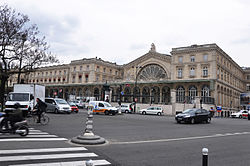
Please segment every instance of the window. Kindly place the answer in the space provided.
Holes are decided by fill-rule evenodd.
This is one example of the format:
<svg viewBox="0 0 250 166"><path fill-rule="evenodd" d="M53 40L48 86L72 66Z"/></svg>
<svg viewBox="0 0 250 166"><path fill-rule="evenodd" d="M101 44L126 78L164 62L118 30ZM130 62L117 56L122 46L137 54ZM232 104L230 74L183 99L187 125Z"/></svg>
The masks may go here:
<svg viewBox="0 0 250 166"><path fill-rule="evenodd" d="M65 75L67 73L65 69L64 72Z"/></svg>
<svg viewBox="0 0 250 166"><path fill-rule="evenodd" d="M88 74L86 74L85 77L85 82L88 82Z"/></svg>
<svg viewBox="0 0 250 166"><path fill-rule="evenodd" d="M89 65L88 64L86 68L87 68L88 71L89 69Z"/></svg>
<svg viewBox="0 0 250 166"><path fill-rule="evenodd" d="M103 68L103 72L105 73L106 72L106 68Z"/></svg>
<svg viewBox="0 0 250 166"><path fill-rule="evenodd" d="M208 61L208 55L206 53L204 56L203 54L203 59L204 61Z"/></svg>
<svg viewBox="0 0 250 166"><path fill-rule="evenodd" d="M250 91L250 84L247 84L246 90L249 91Z"/></svg>
<svg viewBox="0 0 250 166"><path fill-rule="evenodd" d="M178 68L178 78L182 78L182 68Z"/></svg>
<svg viewBox="0 0 250 166"><path fill-rule="evenodd" d="M54 71L54 75L58 74L57 73L57 71Z"/></svg>
<svg viewBox="0 0 250 166"><path fill-rule="evenodd" d="M82 71L82 66L80 66L80 71Z"/></svg>
<svg viewBox="0 0 250 166"><path fill-rule="evenodd" d="M247 75L247 80L250 80L250 75Z"/></svg>
<svg viewBox="0 0 250 166"><path fill-rule="evenodd" d="M96 75L96 80L98 83L99 79L99 75Z"/></svg>
<svg viewBox="0 0 250 166"><path fill-rule="evenodd" d="M112 69L110 69L110 74L112 74Z"/></svg>
<svg viewBox="0 0 250 166"><path fill-rule="evenodd" d="M75 76L73 76L72 79L72 83L75 83Z"/></svg>
<svg viewBox="0 0 250 166"><path fill-rule="evenodd" d="M179 63L183 63L183 57L181 55L179 58L178 56L178 61Z"/></svg>
<svg viewBox="0 0 250 166"><path fill-rule="evenodd" d="M210 91L208 86L206 85L204 86L203 87L201 91L201 96L204 97L209 97L210 95Z"/></svg>
<svg viewBox="0 0 250 166"><path fill-rule="evenodd" d="M190 58L191 63L192 62L195 62L195 56L193 54Z"/></svg>
<svg viewBox="0 0 250 166"><path fill-rule="evenodd" d="M76 71L76 67L74 67L73 69L74 73Z"/></svg>
<svg viewBox="0 0 250 166"><path fill-rule="evenodd" d="M61 71L59 71L59 75L61 75Z"/></svg>
<svg viewBox="0 0 250 166"><path fill-rule="evenodd" d="M82 77L83 76L79 75L79 83L83 82L82 81Z"/></svg>
<svg viewBox="0 0 250 166"><path fill-rule="evenodd" d="M46 77L48 74L48 72L46 72Z"/></svg>
<svg viewBox="0 0 250 166"><path fill-rule="evenodd" d="M96 71L99 72L100 70L99 66L97 66Z"/></svg>
<svg viewBox="0 0 250 166"><path fill-rule="evenodd" d="M185 100L185 89L181 86L177 88L176 95L176 102L184 102Z"/></svg>
<svg viewBox="0 0 250 166"><path fill-rule="evenodd" d="M203 67L203 72L202 72L204 77L207 77L208 75L208 68L207 67Z"/></svg>
<svg viewBox="0 0 250 166"><path fill-rule="evenodd" d="M190 76L193 77L195 76L195 69L196 68L192 67L190 69Z"/></svg>

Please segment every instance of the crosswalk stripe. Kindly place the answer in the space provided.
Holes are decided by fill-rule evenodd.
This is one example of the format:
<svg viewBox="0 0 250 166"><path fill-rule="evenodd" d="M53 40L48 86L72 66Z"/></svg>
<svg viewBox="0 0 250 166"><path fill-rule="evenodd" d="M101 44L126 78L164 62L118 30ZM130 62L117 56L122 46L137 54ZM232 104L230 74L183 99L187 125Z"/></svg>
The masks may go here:
<svg viewBox="0 0 250 166"><path fill-rule="evenodd" d="M49 137L59 137L55 135L27 135L26 138L29 137L42 137L40 138Z"/></svg>
<svg viewBox="0 0 250 166"><path fill-rule="evenodd" d="M59 162L55 163L57 162L51 163L43 163L29 164L25 164L13 165L9 165L12 166L86 166L85 162L87 161L74 161L72 162ZM110 165L111 163L105 160L93 160L93 165L97 166L98 165Z"/></svg>
<svg viewBox="0 0 250 166"><path fill-rule="evenodd" d="M10 142L14 142L29 141L65 141L69 139L63 138L29 138L21 137L17 139L16 138L10 139L9 138L5 139L0 139L0 142L8 142L6 141Z"/></svg>
<svg viewBox="0 0 250 166"><path fill-rule="evenodd" d="M50 133L44 132L29 132L30 135L41 134L48 134Z"/></svg>
<svg viewBox="0 0 250 166"><path fill-rule="evenodd" d="M71 147L69 148L52 148L36 149L24 149L8 150L2 150L1 149L0 154L11 154L16 153L14 154L25 153L34 153L49 152L59 152L74 151L86 151L87 149L83 147Z"/></svg>
<svg viewBox="0 0 250 166"><path fill-rule="evenodd" d="M42 155L35 155L19 156L10 156L0 157L0 161L2 162L7 161L14 161L31 160L35 160L48 159L52 159L69 158L86 157L95 157L99 156L94 153L72 153L70 154L58 154Z"/></svg>

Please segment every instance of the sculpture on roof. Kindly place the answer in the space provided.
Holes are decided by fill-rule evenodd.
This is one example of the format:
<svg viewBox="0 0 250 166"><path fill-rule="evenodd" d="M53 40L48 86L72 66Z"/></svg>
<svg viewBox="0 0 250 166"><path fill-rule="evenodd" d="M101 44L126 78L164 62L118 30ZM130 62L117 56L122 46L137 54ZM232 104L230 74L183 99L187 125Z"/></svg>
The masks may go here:
<svg viewBox="0 0 250 166"><path fill-rule="evenodd" d="M155 52L156 52L155 44L153 43L152 42L150 51Z"/></svg>

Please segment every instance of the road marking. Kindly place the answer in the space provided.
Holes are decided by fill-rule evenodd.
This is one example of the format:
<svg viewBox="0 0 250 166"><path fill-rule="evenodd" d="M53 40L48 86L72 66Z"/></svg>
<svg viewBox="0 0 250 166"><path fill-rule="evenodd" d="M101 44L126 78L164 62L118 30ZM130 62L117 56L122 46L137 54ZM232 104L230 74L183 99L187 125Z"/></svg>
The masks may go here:
<svg viewBox="0 0 250 166"><path fill-rule="evenodd" d="M57 162L51 163L43 163L29 164L13 165L9 165L12 166L86 166L85 163L87 161L74 161L72 162L59 162L55 163ZM91 160L93 161L93 165L97 166L98 165L110 165L111 163L105 160Z"/></svg>
<svg viewBox="0 0 250 166"><path fill-rule="evenodd" d="M70 154L58 154L42 155L35 155L19 156L10 156L0 157L0 161L2 162L9 161L14 161L31 160L35 160L48 159L52 159L69 158L86 157L96 157L98 156L94 153L74 153Z"/></svg>
<svg viewBox="0 0 250 166"><path fill-rule="evenodd" d="M25 138L30 137L38 137L42 138L47 137L59 137L55 135L30 135L30 134L24 137L27 137Z"/></svg>
<svg viewBox="0 0 250 166"><path fill-rule="evenodd" d="M2 150L1 149L0 154L11 154L16 153L14 154L25 153L34 153L49 152L59 152L74 151L86 151L87 149L83 147L73 147L71 148L52 148L36 149L24 149L8 150Z"/></svg>
<svg viewBox="0 0 250 166"><path fill-rule="evenodd" d="M178 141L185 140L189 140L202 139L209 138L224 137L228 136L245 135L249 135L250 133L250 132L243 132L239 133L231 133L221 134L217 134L205 136L188 137L179 138L167 139L152 140L140 141L123 142L110 142L110 144L118 144L116 145L123 144L135 144L150 143L165 142Z"/></svg>
<svg viewBox="0 0 250 166"><path fill-rule="evenodd" d="M30 135L43 134L48 134L50 133L44 132L29 132Z"/></svg>
<svg viewBox="0 0 250 166"><path fill-rule="evenodd" d="M42 139L38 138L29 138L21 137L17 139L16 138L12 139L0 139L0 142L8 142L6 141L13 142L17 142L21 141L19 142L24 141L66 141L69 139L63 138L40 138Z"/></svg>

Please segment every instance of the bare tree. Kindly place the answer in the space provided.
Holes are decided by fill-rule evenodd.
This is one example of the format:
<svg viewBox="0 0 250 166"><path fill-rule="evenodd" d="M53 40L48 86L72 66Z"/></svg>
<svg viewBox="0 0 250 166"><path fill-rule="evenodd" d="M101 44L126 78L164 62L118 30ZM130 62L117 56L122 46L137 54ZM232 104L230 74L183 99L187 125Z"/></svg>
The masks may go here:
<svg viewBox="0 0 250 166"><path fill-rule="evenodd" d="M38 26L30 24L28 16L20 13L16 13L15 9L12 9L6 5L0 7L0 80L1 78L0 87L0 101L2 104L2 109L3 107L5 90L5 86L7 82L9 77L14 74L18 74L18 83L20 83L20 77L21 73L29 72L34 71L35 68L43 64L56 63L59 61L48 51L48 45L45 41L45 37L40 38L39 35Z"/></svg>

